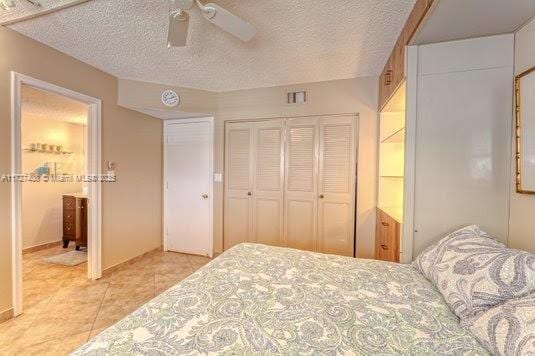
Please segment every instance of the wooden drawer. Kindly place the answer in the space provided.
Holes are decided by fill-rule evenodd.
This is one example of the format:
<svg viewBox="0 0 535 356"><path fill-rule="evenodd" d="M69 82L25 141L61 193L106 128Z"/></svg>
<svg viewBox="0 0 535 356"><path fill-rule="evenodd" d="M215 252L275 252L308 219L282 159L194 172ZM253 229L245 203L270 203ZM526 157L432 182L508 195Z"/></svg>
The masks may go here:
<svg viewBox="0 0 535 356"><path fill-rule="evenodd" d="M76 208L76 198L74 197L68 196L64 196L63 199L63 209L66 210L75 210Z"/></svg>
<svg viewBox="0 0 535 356"><path fill-rule="evenodd" d="M378 208L377 212L376 235L375 258L381 260L395 262L399 262L399 251L401 227L400 223Z"/></svg>
<svg viewBox="0 0 535 356"><path fill-rule="evenodd" d="M74 210L64 210L63 215L63 222L65 223L69 223L74 224L76 220L76 214L75 216L76 211Z"/></svg>
<svg viewBox="0 0 535 356"><path fill-rule="evenodd" d="M64 236L75 236L76 231L76 227L74 222L64 222L63 227L63 232Z"/></svg>
<svg viewBox="0 0 535 356"><path fill-rule="evenodd" d="M69 196L63 196L63 241L64 247L68 246L69 241L75 241L77 249L83 246L87 246L87 211L88 203L87 198L83 197Z"/></svg>

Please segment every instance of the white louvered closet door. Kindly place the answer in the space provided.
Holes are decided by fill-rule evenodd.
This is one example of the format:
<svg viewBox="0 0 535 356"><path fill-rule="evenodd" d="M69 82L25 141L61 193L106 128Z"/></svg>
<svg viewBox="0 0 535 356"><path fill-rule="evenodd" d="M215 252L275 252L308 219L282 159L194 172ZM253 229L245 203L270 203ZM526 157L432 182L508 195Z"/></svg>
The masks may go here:
<svg viewBox="0 0 535 356"><path fill-rule="evenodd" d="M284 223L284 238L286 246L294 248L313 251L317 250L317 237L318 173L319 125L319 119L314 118L287 119L286 132L286 140L285 197L284 212L285 216Z"/></svg>
<svg viewBox="0 0 535 356"><path fill-rule="evenodd" d="M318 251L325 253L350 256L354 255L354 216L356 173L356 136L357 132L356 121L355 117L324 117L320 119L319 170L318 238Z"/></svg>
<svg viewBox="0 0 535 356"><path fill-rule="evenodd" d="M252 231L253 209L252 201L253 181L253 123L233 123L227 125L226 130L225 169L226 174L225 185L224 222L224 250L228 249L237 244L244 242L251 241Z"/></svg>
<svg viewBox="0 0 535 356"><path fill-rule="evenodd" d="M252 192L253 216L253 242L278 246L283 245L283 217L284 175L284 120L270 120L254 123L253 152L254 188Z"/></svg>

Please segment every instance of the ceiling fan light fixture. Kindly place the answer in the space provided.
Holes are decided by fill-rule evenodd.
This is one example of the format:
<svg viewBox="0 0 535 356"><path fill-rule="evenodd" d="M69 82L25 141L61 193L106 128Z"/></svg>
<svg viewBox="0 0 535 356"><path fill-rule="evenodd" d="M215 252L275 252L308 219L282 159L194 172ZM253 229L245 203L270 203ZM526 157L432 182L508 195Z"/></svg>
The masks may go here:
<svg viewBox="0 0 535 356"><path fill-rule="evenodd" d="M257 32L255 28L250 24L217 4L210 3L205 5L198 5L201 9L204 18L218 27L245 42L249 42L253 38L254 38Z"/></svg>
<svg viewBox="0 0 535 356"><path fill-rule="evenodd" d="M5 10L7 10L16 7L16 2L15 4L14 0L0 0L0 9ZM25 1L37 7L41 7L41 3L37 0L27 0Z"/></svg>
<svg viewBox="0 0 535 356"><path fill-rule="evenodd" d="M169 19L168 46L169 47L183 47L186 45L187 41L190 15L181 9L176 10L170 12Z"/></svg>
<svg viewBox="0 0 535 356"><path fill-rule="evenodd" d="M188 32L189 20L189 14L184 10L189 10L196 4L205 19L223 30L245 42L250 41L257 33L256 29L249 23L220 6L216 4L211 3L204 5L198 0L169 0L171 8L169 18L168 47L182 47L186 45Z"/></svg>

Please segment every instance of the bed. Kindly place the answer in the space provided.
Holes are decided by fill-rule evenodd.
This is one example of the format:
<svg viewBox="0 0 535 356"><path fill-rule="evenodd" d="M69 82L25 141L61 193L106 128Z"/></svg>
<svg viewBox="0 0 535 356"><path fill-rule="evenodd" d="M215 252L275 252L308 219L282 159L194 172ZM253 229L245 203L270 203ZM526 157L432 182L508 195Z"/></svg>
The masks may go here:
<svg viewBox="0 0 535 356"><path fill-rule="evenodd" d="M154 299L74 352L73 355L162 354L166 355L210 353L225 354L350 354L365 355L376 354L389 355L396 354L484 355L489 354L469 332L463 328L440 294L428 280L413 266L327 255L255 244L245 243L230 249L191 276Z"/></svg>

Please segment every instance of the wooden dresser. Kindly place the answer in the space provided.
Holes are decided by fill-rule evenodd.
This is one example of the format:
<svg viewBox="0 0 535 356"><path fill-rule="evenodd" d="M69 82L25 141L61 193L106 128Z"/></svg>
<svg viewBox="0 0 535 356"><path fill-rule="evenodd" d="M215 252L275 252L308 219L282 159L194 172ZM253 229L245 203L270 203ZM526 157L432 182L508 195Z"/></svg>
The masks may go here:
<svg viewBox="0 0 535 356"><path fill-rule="evenodd" d="M63 247L66 249L71 241L75 241L76 250L78 250L82 247L87 247L87 232L88 228L87 219L88 197L81 195L63 195Z"/></svg>
<svg viewBox="0 0 535 356"><path fill-rule="evenodd" d="M376 236L375 259L393 262L400 262L400 246L401 224L389 215L380 209L377 210Z"/></svg>

